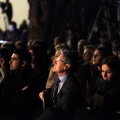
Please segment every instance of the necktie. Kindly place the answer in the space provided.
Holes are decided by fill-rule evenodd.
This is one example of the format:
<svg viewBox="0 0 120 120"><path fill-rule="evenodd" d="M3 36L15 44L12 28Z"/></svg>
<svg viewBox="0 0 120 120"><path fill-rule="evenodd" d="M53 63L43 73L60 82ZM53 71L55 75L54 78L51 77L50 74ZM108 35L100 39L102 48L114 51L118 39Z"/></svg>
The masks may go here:
<svg viewBox="0 0 120 120"><path fill-rule="evenodd" d="M53 103L55 103L57 99L58 90L59 84L61 81L60 82L59 77L56 83L56 85L54 89L53 96Z"/></svg>

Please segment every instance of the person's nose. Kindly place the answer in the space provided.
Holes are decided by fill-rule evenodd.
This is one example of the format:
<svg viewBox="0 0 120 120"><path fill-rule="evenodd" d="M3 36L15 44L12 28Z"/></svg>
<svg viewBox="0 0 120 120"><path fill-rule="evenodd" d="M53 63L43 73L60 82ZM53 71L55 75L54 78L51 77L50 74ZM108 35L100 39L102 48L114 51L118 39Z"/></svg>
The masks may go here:
<svg viewBox="0 0 120 120"><path fill-rule="evenodd" d="M106 77L107 75L107 73L105 71L103 74L103 77Z"/></svg>
<svg viewBox="0 0 120 120"><path fill-rule="evenodd" d="M96 58L96 55L94 55L91 57Z"/></svg>
<svg viewBox="0 0 120 120"><path fill-rule="evenodd" d="M11 61L10 59L9 64L11 64L12 60Z"/></svg>

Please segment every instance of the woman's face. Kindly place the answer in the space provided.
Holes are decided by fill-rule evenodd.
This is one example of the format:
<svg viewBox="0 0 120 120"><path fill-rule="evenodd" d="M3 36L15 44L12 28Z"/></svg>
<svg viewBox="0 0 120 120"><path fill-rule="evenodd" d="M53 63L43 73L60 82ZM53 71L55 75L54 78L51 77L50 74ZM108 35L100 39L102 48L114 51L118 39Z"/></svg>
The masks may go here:
<svg viewBox="0 0 120 120"><path fill-rule="evenodd" d="M102 67L102 76L103 80L105 80L110 81L113 75L113 73L111 69L107 64L103 64Z"/></svg>
<svg viewBox="0 0 120 120"><path fill-rule="evenodd" d="M102 57L99 51L97 50L95 50L93 54L92 60L92 64L97 65L101 64L102 62Z"/></svg>

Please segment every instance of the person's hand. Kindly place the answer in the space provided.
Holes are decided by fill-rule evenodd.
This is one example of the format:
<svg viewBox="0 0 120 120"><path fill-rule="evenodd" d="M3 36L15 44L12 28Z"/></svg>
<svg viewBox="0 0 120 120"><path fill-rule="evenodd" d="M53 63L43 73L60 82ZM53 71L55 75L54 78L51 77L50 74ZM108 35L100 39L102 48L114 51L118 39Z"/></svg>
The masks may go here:
<svg viewBox="0 0 120 120"><path fill-rule="evenodd" d="M41 92L39 94L40 99L44 102L44 99L43 94L45 93Z"/></svg>

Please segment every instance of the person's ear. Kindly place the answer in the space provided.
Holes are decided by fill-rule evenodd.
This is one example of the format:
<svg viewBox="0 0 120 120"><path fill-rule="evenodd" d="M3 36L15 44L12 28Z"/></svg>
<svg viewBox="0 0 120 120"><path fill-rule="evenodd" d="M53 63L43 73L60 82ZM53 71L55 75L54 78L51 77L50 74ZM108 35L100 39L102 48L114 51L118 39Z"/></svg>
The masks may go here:
<svg viewBox="0 0 120 120"><path fill-rule="evenodd" d="M22 61L22 65L23 67L26 66L26 61Z"/></svg>
<svg viewBox="0 0 120 120"><path fill-rule="evenodd" d="M70 64L66 64L66 69L68 69L72 66Z"/></svg>

